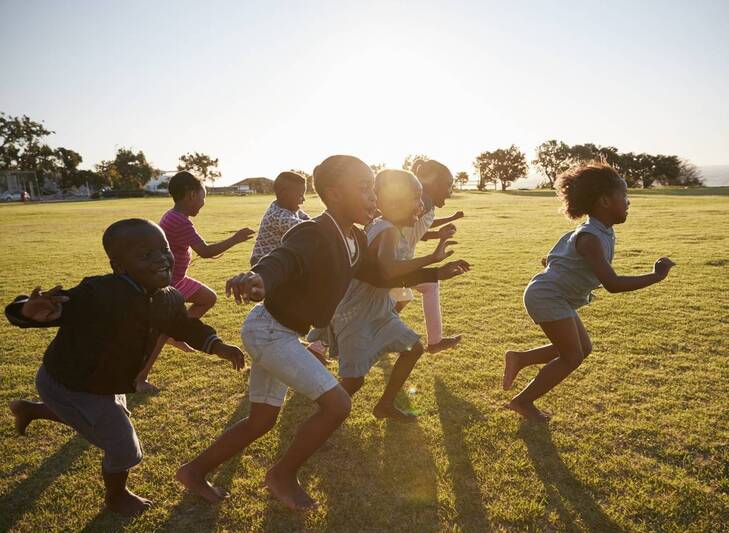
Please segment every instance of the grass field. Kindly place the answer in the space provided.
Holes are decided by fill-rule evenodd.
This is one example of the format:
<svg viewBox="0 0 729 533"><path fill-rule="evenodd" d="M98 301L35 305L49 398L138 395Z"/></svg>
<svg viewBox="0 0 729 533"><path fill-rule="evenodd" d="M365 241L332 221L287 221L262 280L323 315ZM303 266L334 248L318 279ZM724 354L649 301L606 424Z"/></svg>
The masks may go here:
<svg viewBox="0 0 729 533"><path fill-rule="evenodd" d="M458 193L443 212L462 209L468 216L459 223L457 255L472 262L473 271L442 286L445 331L465 334L461 347L449 353L422 357L400 400L420 413L419 424L405 426L377 421L369 414L394 360L386 357L372 372L355 402L351 417L331 439L331 448L314 456L302 471L302 482L323 504L310 514L293 514L268 497L260 485L266 470L290 440L299 421L313 410L310 401L291 395L275 430L220 470L214 480L231 491L231 500L215 508L182 491L172 477L176 468L210 443L226 426L244 417L248 411L246 377L209 356L164 350L151 378L165 389L158 397L129 397L134 421L147 457L129 478L133 490L156 501L153 510L127 523L103 510L99 472L100 453L63 426L36 421L24 439L14 434L7 401L17 397L37 398L32 380L53 330L21 330L0 324L0 531L82 530L257 531L327 530L334 531L418 531L561 530L718 531L729 527L729 189L634 193L628 223L617 228L616 270L625 274L647 272L657 257L668 254L678 265L666 282L635 293L611 295L598 290L596 302L581 314L594 343L594 352L577 372L540 403L555 416L548 427L525 424L500 406L511 396L500 389L503 355L507 347L529 348L544 341L522 308L521 293L551 244L573 225L558 213L557 199L545 193ZM157 220L170 203L163 198L0 207L0 299L5 302L39 284L72 286L85 276L109 271L100 240L103 229L117 218L139 216ZM255 227L270 198L212 198L194 223L209 242L220 239L242 226ZM195 260L190 273L222 293L226 278L247 268L252 243L244 243L216 260ZM226 338L239 343L239 328L247 310L222 297L206 319ZM403 315L418 331L424 331L420 306L412 304ZM537 371L529 368L519 376L515 387L522 387ZM305 206L311 214L320 212L318 200L311 197Z"/></svg>

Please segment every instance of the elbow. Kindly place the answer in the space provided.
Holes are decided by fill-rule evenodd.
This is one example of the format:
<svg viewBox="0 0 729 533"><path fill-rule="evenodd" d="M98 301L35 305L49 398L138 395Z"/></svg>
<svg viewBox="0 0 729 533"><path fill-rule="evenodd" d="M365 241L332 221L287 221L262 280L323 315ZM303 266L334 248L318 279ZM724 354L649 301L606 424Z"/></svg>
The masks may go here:
<svg viewBox="0 0 729 533"><path fill-rule="evenodd" d="M621 292L620 285L612 281L604 283L603 282L603 287L607 292L612 293L617 293Z"/></svg>
<svg viewBox="0 0 729 533"><path fill-rule="evenodd" d="M202 258L208 259L209 258L213 257L213 256L208 249L203 249L197 252L197 254Z"/></svg>

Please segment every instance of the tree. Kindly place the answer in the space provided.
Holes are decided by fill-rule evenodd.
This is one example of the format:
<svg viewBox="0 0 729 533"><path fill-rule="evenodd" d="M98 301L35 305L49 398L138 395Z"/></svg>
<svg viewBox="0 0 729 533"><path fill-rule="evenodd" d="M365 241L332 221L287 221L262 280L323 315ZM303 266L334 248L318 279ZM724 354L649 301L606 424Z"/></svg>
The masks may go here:
<svg viewBox="0 0 729 533"><path fill-rule="evenodd" d="M454 179L454 182L458 185L460 190L464 189L463 188L468 182L470 178L468 173L464 171L459 171L456 175Z"/></svg>
<svg viewBox="0 0 729 533"><path fill-rule="evenodd" d="M54 133L42 124L31 120L28 116L16 117L10 116L0 112L0 168L7 169L30 170L36 170L35 163L39 156L43 154L47 157L52 151L47 145L40 143L43 138Z"/></svg>
<svg viewBox="0 0 729 533"><path fill-rule="evenodd" d="M125 148L119 148L114 160L110 161L102 161L96 166L97 170L106 182L110 184L114 189L123 190L129 190L140 189L146 184L157 171L148 163L143 151L139 151L135 154L131 149Z"/></svg>
<svg viewBox="0 0 729 533"><path fill-rule="evenodd" d="M373 164L369 165L372 172L376 175L387 167L388 166L384 163L375 163L377 164Z"/></svg>
<svg viewBox="0 0 729 533"><path fill-rule="evenodd" d="M681 160L680 165L680 169L678 181L678 185L689 186L704 186L703 179L699 170L695 165L685 160Z"/></svg>
<svg viewBox="0 0 729 533"><path fill-rule="evenodd" d="M512 145L508 148L482 152L474 162L474 166L480 177L479 186L479 190L484 190L486 182L492 182L496 183L497 179L501 184L502 190L506 190L510 186L512 182L526 175L528 168L525 154L514 145Z"/></svg>
<svg viewBox="0 0 729 533"><path fill-rule="evenodd" d="M427 155L421 154L410 154L406 156L403 162L402 167L403 170L412 171L412 167L415 161L419 160L426 161L430 159Z"/></svg>
<svg viewBox="0 0 729 533"><path fill-rule="evenodd" d="M547 140L536 148L535 157L532 163L547 180L541 183L540 187L548 187L553 189L556 178L561 174L569 169L573 163L572 154L569 146L562 141L552 140Z"/></svg>
<svg viewBox="0 0 729 533"><path fill-rule="evenodd" d="M218 158L212 159L209 155L202 153L195 152L185 154L179 157L180 164L176 167L178 171L189 171L201 178L203 182L210 182L213 187L216 180L222 175L217 169L219 162Z"/></svg>

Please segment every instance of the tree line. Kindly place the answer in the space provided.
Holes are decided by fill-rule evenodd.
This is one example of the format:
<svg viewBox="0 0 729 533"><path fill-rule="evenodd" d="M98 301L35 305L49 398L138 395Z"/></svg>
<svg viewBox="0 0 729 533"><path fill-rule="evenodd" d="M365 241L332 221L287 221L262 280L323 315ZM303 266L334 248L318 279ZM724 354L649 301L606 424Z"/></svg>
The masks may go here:
<svg viewBox="0 0 729 533"><path fill-rule="evenodd" d="M87 184L96 189L106 186L119 190L139 190L152 178L163 172L151 166L143 151L124 147L117 149L114 159L101 161L94 166L94 170L81 170L77 167L84 161L78 152L64 147L51 148L44 140L55 132L26 116L10 116L0 112L0 170L34 171L41 187L46 179L53 178L60 189L66 190ZM666 186L699 186L703 184L697 167L676 155L623 152L612 146L600 146L591 143L572 145L556 140L548 140L537 147L531 164L543 179L539 187L553 188L557 177L575 164L591 160L602 160L614 166L625 178L629 187L650 187L656 183ZM530 168L526 154L515 145L479 153L473 162L479 190L485 190L490 183L505 190L517 180L526 176ZM219 160L204 153L192 152L180 155L177 170L188 170L213 185L221 175L217 168ZM402 168L409 170L417 159L429 159L426 154L409 154L403 162ZM462 187L470 181L469 172L461 171L454 176L456 185ZM311 173L295 170L306 177L311 191ZM370 165L375 173L384 168L384 163Z"/></svg>

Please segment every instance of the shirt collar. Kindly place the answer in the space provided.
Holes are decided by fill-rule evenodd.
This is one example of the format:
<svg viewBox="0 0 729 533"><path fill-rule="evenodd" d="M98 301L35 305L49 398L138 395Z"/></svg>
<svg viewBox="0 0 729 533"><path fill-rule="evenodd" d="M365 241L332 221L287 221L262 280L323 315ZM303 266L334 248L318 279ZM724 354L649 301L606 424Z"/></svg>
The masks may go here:
<svg viewBox="0 0 729 533"><path fill-rule="evenodd" d="M597 218L588 216L587 224L591 225L595 227L604 233L611 236L614 235L614 228L609 228L606 226L599 220Z"/></svg>
<svg viewBox="0 0 729 533"><path fill-rule="evenodd" d="M139 284L135 282L132 278L125 274L121 274L120 277L121 277L127 281L130 285L138 291L143 294L146 294L146 292Z"/></svg>
<svg viewBox="0 0 729 533"><path fill-rule="evenodd" d="M355 245L355 253L353 258L349 246L347 242L347 239L338 223L334 218L327 210L322 214L326 214L333 223L337 229L341 237L342 243L347 254L350 266L354 266L359 258L359 244L358 240L354 237Z"/></svg>

